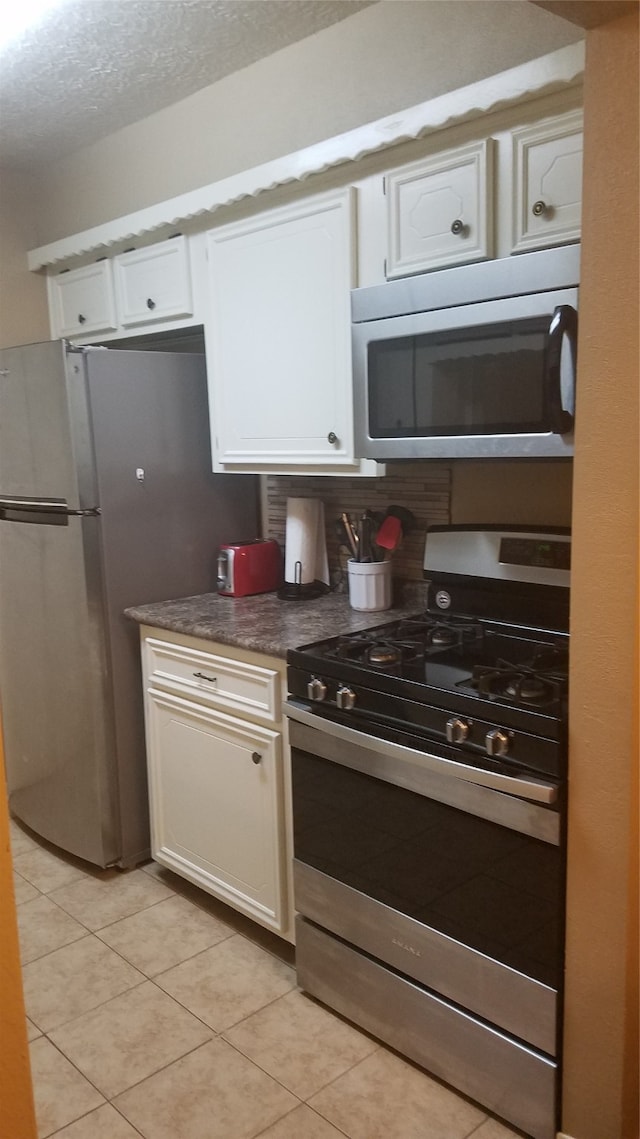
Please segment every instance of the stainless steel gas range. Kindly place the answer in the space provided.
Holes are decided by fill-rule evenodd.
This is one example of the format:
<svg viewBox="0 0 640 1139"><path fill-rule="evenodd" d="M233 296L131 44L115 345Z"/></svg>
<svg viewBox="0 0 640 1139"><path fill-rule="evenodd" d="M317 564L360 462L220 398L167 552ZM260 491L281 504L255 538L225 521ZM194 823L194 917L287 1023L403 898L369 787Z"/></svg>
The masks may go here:
<svg viewBox="0 0 640 1139"><path fill-rule="evenodd" d="M288 711L293 764L294 865L298 982L302 988L536 1139L553 1139L558 1120L564 924L567 751L568 618L570 539L567 531L450 527L430 530L425 547L425 575L429 580L426 612L398 622L301 647L288 653Z"/></svg>

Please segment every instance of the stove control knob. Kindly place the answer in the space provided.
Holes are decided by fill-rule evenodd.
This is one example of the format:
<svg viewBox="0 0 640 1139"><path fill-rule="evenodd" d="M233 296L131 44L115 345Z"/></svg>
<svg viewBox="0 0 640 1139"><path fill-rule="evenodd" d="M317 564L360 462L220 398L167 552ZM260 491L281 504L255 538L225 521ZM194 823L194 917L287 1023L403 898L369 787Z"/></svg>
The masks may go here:
<svg viewBox="0 0 640 1139"><path fill-rule="evenodd" d="M337 689L336 698L337 707L342 710L350 710L354 707L356 700L356 695L353 690L345 686L341 686Z"/></svg>
<svg viewBox="0 0 640 1139"><path fill-rule="evenodd" d="M327 686L320 678L314 677L307 683L307 694L310 700L317 702L321 702L325 699L327 691Z"/></svg>
<svg viewBox="0 0 640 1139"><path fill-rule="evenodd" d="M486 750L489 756L501 757L506 755L508 751L510 740L508 735L503 731L499 729L492 729L486 735L485 740Z"/></svg>
<svg viewBox="0 0 640 1139"><path fill-rule="evenodd" d="M463 742L467 739L469 730L468 724L458 718L451 718L446 723L446 738L449 743L458 744Z"/></svg>

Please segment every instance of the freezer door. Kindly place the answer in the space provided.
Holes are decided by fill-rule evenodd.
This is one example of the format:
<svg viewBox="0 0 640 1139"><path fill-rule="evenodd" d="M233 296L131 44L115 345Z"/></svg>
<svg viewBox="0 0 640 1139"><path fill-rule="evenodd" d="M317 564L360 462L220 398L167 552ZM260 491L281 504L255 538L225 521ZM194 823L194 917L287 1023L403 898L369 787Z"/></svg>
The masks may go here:
<svg viewBox="0 0 640 1139"><path fill-rule="evenodd" d="M8 790L11 811L44 838L78 856L98 865L106 865L118 858L118 822L113 760L111 683L107 663L98 549L100 540L100 519L71 517L67 526L31 524L19 521L0 521L0 680Z"/></svg>
<svg viewBox="0 0 640 1139"><path fill-rule="evenodd" d="M85 361L84 354L67 348L60 340L0 350L0 496L42 500L55 500L73 509L92 508L98 506L93 457L93 445L89 419Z"/></svg>

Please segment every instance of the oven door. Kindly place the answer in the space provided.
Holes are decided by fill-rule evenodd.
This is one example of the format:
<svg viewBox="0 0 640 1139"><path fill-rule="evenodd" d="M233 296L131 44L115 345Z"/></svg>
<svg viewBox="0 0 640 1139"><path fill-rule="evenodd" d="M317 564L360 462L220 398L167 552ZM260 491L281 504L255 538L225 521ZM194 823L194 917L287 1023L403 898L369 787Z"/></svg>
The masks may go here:
<svg viewBox="0 0 640 1139"><path fill-rule="evenodd" d="M319 716L291 699L287 705L292 755L298 982L302 987L439 1076L535 1136L554 1134L557 1072L558 998L562 967L563 866L558 783L476 771L469 766L385 740Z"/></svg>
<svg viewBox="0 0 640 1139"><path fill-rule="evenodd" d="M354 377L356 446L358 455L377 459L414 458L570 456L573 452L578 289L564 289L354 323L352 336Z"/></svg>

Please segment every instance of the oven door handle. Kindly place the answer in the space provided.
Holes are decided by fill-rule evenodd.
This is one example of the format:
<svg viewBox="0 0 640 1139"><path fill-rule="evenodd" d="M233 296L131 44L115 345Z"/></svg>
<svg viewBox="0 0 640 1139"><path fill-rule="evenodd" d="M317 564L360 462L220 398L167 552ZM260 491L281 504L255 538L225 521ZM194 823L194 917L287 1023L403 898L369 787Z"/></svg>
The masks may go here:
<svg viewBox="0 0 640 1139"><path fill-rule="evenodd" d="M423 752L369 734L363 731L344 726L312 712L294 700L289 699L284 702L284 710L287 716L320 732L386 756L414 760L418 758L423 766L439 774L459 779L472 784L489 788L533 802L552 805L558 800L558 786L532 777L511 776L489 771L455 760L450 760L427 751Z"/></svg>

